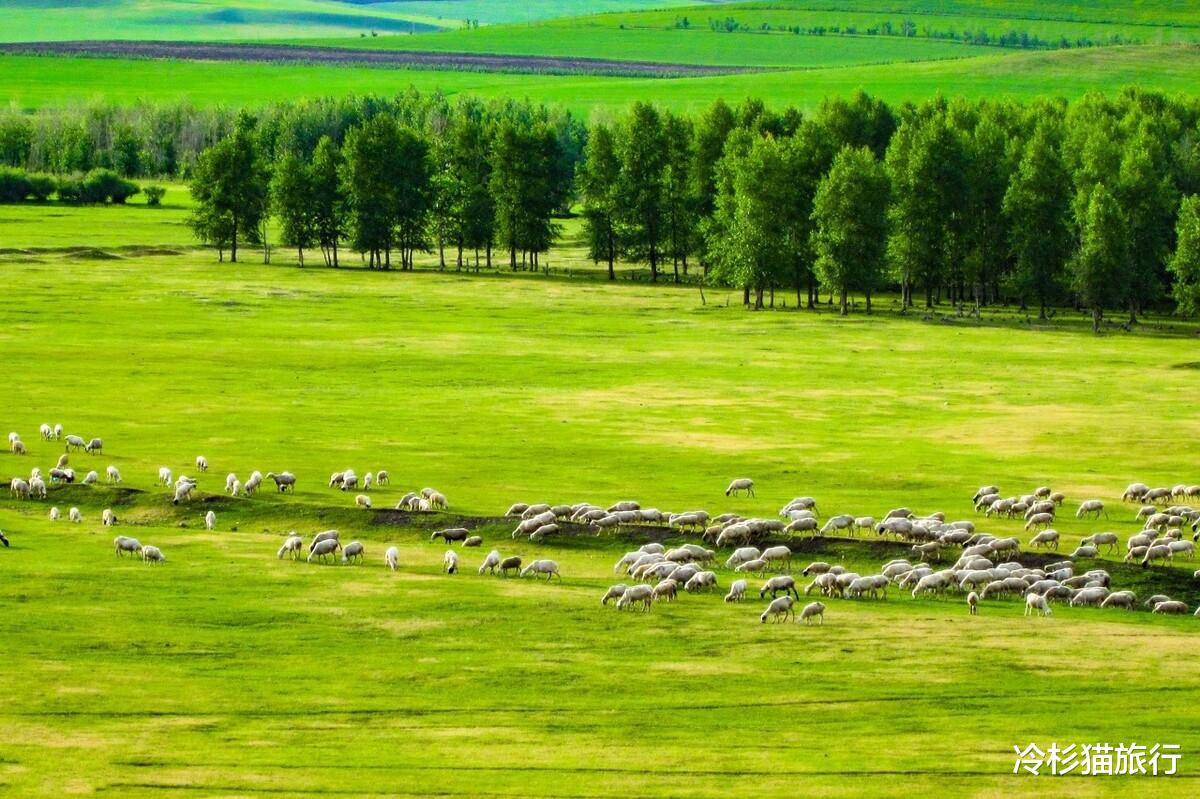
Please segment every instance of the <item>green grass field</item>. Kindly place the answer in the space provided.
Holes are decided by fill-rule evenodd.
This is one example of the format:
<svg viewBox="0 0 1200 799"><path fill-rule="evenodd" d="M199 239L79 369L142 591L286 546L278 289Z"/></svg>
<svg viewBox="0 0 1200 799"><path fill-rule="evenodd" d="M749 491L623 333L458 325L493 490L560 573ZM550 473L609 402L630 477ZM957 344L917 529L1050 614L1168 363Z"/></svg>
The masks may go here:
<svg viewBox="0 0 1200 799"><path fill-rule="evenodd" d="M1065 518L1086 495L1110 499L1112 520L1059 522L1066 550L1088 531L1137 529L1115 497L1130 478L1163 484L1196 479L1180 442L1195 439L1194 372L1179 339L1195 325L1094 338L1066 320L1047 330L900 319L888 310L870 317L745 312L730 294L636 284L497 276L376 273L262 264L220 265L204 252L89 258L52 252L4 255L7 300L0 308L4 425L22 433L31 455L0 454L0 473L50 467L62 445L37 438L42 420L107 441L104 456L71 455L77 469L119 466L124 485L56 489L47 502L0 501L0 525L14 545L0 551L5 656L0 783L16 796L315 795L607 796L638 791L675 796L727 796L731 789L829 796L947 794L1044 796L1045 782L1012 775L1012 744L1133 740L1182 744L1189 777L1200 717L1185 697L1197 620L1061 607L1050 620L1024 618L1015 600L988 601L974 620L958 600L831 601L825 628L758 624L759 599L731 607L713 595L687 596L646 616L598 606L616 557L648 533L514 543L506 523L483 522L484 549L464 551L464 575L438 576L443 546L428 543L428 529L501 513L512 501L640 498L649 505L770 515L793 494L817 495L823 512L881 513L899 503L970 519L969 494L991 480L1016 493L1047 482L1069 494ZM432 484L449 494L452 511L393 527L323 485L334 469L390 470L393 484L373 492L376 507L390 507L405 491ZM274 559L284 533L331 528L368 546L364 567L312 566ZM1192 779L1063 778L1053 784L1063 796L1191 795ZM475 576L474 567L488 548L561 562L563 585ZM1103 560L1119 584L1198 601L1188 562L1148 572ZM295 496L220 497L224 473L292 469L301 481ZM797 542L805 559L832 559L867 573L905 547L829 541ZM212 462L197 503L176 508L153 482L160 464L185 474L201 452ZM123 533L164 548L169 562L157 568L113 557L101 508L115 507ZM82 211L95 226L129 231L128 248L170 223L136 207ZM758 498L725 499L723 485L742 473L757 478ZM81 507L81 525L45 520L48 505ZM387 544L400 546L402 570L392 575L380 561ZM981 529L1013 534L1019 523L979 521ZM218 513L218 531L201 531L204 510Z"/></svg>

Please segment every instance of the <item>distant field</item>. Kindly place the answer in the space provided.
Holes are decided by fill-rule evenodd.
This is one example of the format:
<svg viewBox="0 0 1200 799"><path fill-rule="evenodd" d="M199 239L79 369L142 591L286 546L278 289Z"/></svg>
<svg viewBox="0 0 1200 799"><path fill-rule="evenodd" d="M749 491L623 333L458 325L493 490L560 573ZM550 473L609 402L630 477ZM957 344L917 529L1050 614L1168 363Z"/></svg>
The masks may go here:
<svg viewBox="0 0 1200 799"><path fill-rule="evenodd" d="M160 62L125 59L0 56L0 92L21 108L87 101L101 96L117 102L188 99L200 105L253 106L267 102L323 95L398 93L411 85L426 91L440 90L452 95L468 93L484 97L524 97L564 106L584 115L622 110L636 99L650 99L664 107L696 111L721 96L734 101L753 95L773 104L814 108L822 98L863 88L889 101L920 100L940 93L979 97L1077 96L1092 90L1111 91L1132 84L1169 91L1193 91L1200 71L1200 49L1188 46L1159 46L994 54L971 59L684 79L658 79L381 69L357 67L176 62L165 70Z"/></svg>

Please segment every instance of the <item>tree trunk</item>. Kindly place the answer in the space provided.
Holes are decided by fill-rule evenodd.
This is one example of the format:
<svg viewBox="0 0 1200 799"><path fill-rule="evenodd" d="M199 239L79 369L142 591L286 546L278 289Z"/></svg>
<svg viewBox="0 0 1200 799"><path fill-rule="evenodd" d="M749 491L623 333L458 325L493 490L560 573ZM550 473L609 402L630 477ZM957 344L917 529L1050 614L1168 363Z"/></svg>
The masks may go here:
<svg viewBox="0 0 1200 799"><path fill-rule="evenodd" d="M298 255L299 265L302 269L304 266L304 252L303 247L298 247Z"/></svg>
<svg viewBox="0 0 1200 799"><path fill-rule="evenodd" d="M230 250L231 254L230 263L237 263L237 232L238 232L236 220L233 222Z"/></svg>
<svg viewBox="0 0 1200 799"><path fill-rule="evenodd" d="M1101 327L1103 310L1099 305L1092 308L1092 329L1095 334L1099 334Z"/></svg>
<svg viewBox="0 0 1200 799"><path fill-rule="evenodd" d="M764 306L763 299L764 289L760 286L755 288L755 304L754 306L755 310L761 310Z"/></svg>
<svg viewBox="0 0 1200 799"><path fill-rule="evenodd" d="M333 264L334 268L339 268L338 253L338 245L335 239L333 246Z"/></svg>
<svg viewBox="0 0 1200 799"><path fill-rule="evenodd" d="M750 303L750 288L748 285L744 287L743 298L743 305L748 306Z"/></svg>
<svg viewBox="0 0 1200 799"><path fill-rule="evenodd" d="M869 314L872 312L872 298L871 291L867 290L865 293L865 303L866 313Z"/></svg>
<svg viewBox="0 0 1200 799"><path fill-rule="evenodd" d="M848 316L848 293L847 288L843 285L840 291L840 316Z"/></svg>

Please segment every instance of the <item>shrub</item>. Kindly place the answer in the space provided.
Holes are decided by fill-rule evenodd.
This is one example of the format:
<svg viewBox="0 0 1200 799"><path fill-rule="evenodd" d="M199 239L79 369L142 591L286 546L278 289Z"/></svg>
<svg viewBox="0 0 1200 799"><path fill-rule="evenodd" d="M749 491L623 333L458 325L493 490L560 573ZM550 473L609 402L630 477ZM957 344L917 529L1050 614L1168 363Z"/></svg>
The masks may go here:
<svg viewBox="0 0 1200 799"><path fill-rule="evenodd" d="M147 201L147 205L152 206L159 206L166 191L164 187L156 185L148 185L143 190Z"/></svg>
<svg viewBox="0 0 1200 799"><path fill-rule="evenodd" d="M127 199L140 191L136 184L121 177L110 169L94 169L85 176L82 182L82 202L89 203L103 203L110 200L115 204L124 204Z"/></svg>
<svg viewBox="0 0 1200 799"><path fill-rule="evenodd" d="M29 196L36 201L41 202L45 202L56 190L57 186L57 182L53 176L42 174L35 174L28 177L29 187Z"/></svg>
<svg viewBox="0 0 1200 799"><path fill-rule="evenodd" d="M84 201L83 197L84 193L82 179L76 175L59 178L58 182L57 191L58 198L61 202L68 203L79 203Z"/></svg>
<svg viewBox="0 0 1200 799"><path fill-rule="evenodd" d="M30 193L30 187L29 178L23 170L13 168L3 167L0 171L0 202L9 203L22 202Z"/></svg>

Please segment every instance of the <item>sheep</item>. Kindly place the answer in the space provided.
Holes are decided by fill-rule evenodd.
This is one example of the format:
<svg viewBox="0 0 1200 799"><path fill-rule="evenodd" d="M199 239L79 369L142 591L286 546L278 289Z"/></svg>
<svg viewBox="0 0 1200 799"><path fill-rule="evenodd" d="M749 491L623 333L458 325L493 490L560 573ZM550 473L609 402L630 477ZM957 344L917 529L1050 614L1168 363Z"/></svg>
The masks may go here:
<svg viewBox="0 0 1200 799"><path fill-rule="evenodd" d="M1030 515L1024 528L1026 532L1035 527L1047 527L1054 522L1054 514L1043 512Z"/></svg>
<svg viewBox="0 0 1200 799"><path fill-rule="evenodd" d="M1163 614L1180 615L1188 613L1187 605L1183 602L1174 600L1170 600L1157 603L1151 612L1157 614Z"/></svg>
<svg viewBox="0 0 1200 799"><path fill-rule="evenodd" d="M312 552L318 543L327 540L339 540L340 536L339 530L334 529L318 532L313 538L308 550Z"/></svg>
<svg viewBox="0 0 1200 799"><path fill-rule="evenodd" d="M1028 616L1036 611L1043 617L1054 615L1045 596L1031 593L1026 596L1026 605L1024 615Z"/></svg>
<svg viewBox="0 0 1200 799"><path fill-rule="evenodd" d="M815 532L818 530L818 522L815 518L807 517L793 520L785 527L784 532L788 533Z"/></svg>
<svg viewBox="0 0 1200 799"><path fill-rule="evenodd" d="M754 481L749 478L738 478L731 482L725 492L726 496L736 495L740 492L744 492L753 497L755 496L754 487Z"/></svg>
<svg viewBox="0 0 1200 799"><path fill-rule="evenodd" d="M1108 514L1104 507L1104 503L1098 499L1091 499L1081 503L1076 514L1076 518L1083 518L1085 515L1094 514L1098 518L1102 512L1107 519Z"/></svg>
<svg viewBox="0 0 1200 799"><path fill-rule="evenodd" d="M769 616L772 617L777 623L782 620L786 620L790 615L794 620L795 614L793 609L794 601L791 596L782 596L771 601L767 608L760 616L760 622L765 624Z"/></svg>
<svg viewBox="0 0 1200 799"><path fill-rule="evenodd" d="M116 536L114 540L115 553L119 558L127 552L133 555L139 554L142 549L142 545L134 538L123 536Z"/></svg>
<svg viewBox="0 0 1200 799"><path fill-rule="evenodd" d="M850 529L852 534L854 529L868 530L873 529L876 523L875 517L870 516L863 516L854 518L853 527Z"/></svg>
<svg viewBox="0 0 1200 799"><path fill-rule="evenodd" d="M105 508L102 513L102 526L115 526L117 523L117 519L114 512L111 509Z"/></svg>
<svg viewBox="0 0 1200 799"><path fill-rule="evenodd" d="M358 484L358 478L355 472L351 469L347 469L342 473L340 481L338 485L341 491L347 491L357 488Z"/></svg>
<svg viewBox="0 0 1200 799"><path fill-rule="evenodd" d="M1109 589L1101 586L1089 586L1073 590L1069 603L1071 607L1094 605L1099 605L1110 593Z"/></svg>
<svg viewBox="0 0 1200 799"><path fill-rule="evenodd" d="M157 484L165 487L170 485L173 479L172 471L167 466L159 466L158 473Z"/></svg>
<svg viewBox="0 0 1200 799"><path fill-rule="evenodd" d="M142 547L141 552L143 561L148 564L153 563L163 563L167 560L161 550L155 546L147 545Z"/></svg>
<svg viewBox="0 0 1200 799"><path fill-rule="evenodd" d="M739 602L744 599L748 584L745 579L739 579L732 582L728 593L724 598L725 603Z"/></svg>
<svg viewBox="0 0 1200 799"><path fill-rule="evenodd" d="M277 552L277 558L282 559L286 554L290 554L294 560L301 555L303 548L303 540L300 536L292 533L284 542Z"/></svg>
<svg viewBox="0 0 1200 799"><path fill-rule="evenodd" d="M602 606L606 606L610 600L619 600L628 589L629 586L623 583L619 583L613 585L608 588L602 597L601 602Z"/></svg>
<svg viewBox="0 0 1200 799"><path fill-rule="evenodd" d="M554 523L548 523L540 526L530 533L529 540L533 542L539 541L546 537L557 533L559 529L558 525Z"/></svg>
<svg viewBox="0 0 1200 799"><path fill-rule="evenodd" d="M74 435L67 435L66 438L65 451L70 451L71 449L82 450L88 445L80 436Z"/></svg>
<svg viewBox="0 0 1200 799"><path fill-rule="evenodd" d="M677 596L678 586L678 582L672 578L667 578L655 585L652 592L654 601L664 599L669 602L673 602ZM687 585L691 585L691 580L689 580Z"/></svg>
<svg viewBox="0 0 1200 799"><path fill-rule="evenodd" d="M983 486L978 489L972 499L973 502L978 502L981 497L990 494L999 494L1000 488L995 485L990 485L988 486Z"/></svg>
<svg viewBox="0 0 1200 799"><path fill-rule="evenodd" d="M792 553L789 547L782 545L767 548L761 553L760 558L770 564L778 563L785 570L790 569Z"/></svg>
<svg viewBox="0 0 1200 799"><path fill-rule="evenodd" d="M84 447L85 452L92 454L101 454L103 451L103 441L99 438L92 438Z"/></svg>
<svg viewBox="0 0 1200 799"><path fill-rule="evenodd" d="M216 522L216 515L214 511L210 510L205 514L204 521L205 528L210 531L215 530Z"/></svg>
<svg viewBox="0 0 1200 799"><path fill-rule="evenodd" d="M73 523L78 523L82 522L82 516L78 507L70 507L68 514L69 521Z"/></svg>
<svg viewBox="0 0 1200 799"><path fill-rule="evenodd" d="M498 567L503 576L507 576L509 571L519 572L522 565L522 559L518 556L510 556L502 560Z"/></svg>
<svg viewBox="0 0 1200 799"><path fill-rule="evenodd" d="M460 527L458 528L450 528L433 532L430 537L431 542L441 537L447 544L459 541L464 541L469 535L469 529Z"/></svg>
<svg viewBox="0 0 1200 799"><path fill-rule="evenodd" d="M369 491L374 481L374 476L372 472L368 471L363 477L362 486L362 490Z"/></svg>
<svg viewBox="0 0 1200 799"><path fill-rule="evenodd" d="M734 570L737 572L750 573L759 573L761 575L765 572L766 562L759 558L739 564Z"/></svg>
<svg viewBox="0 0 1200 799"><path fill-rule="evenodd" d="M181 501L190 501L192 498L192 493L196 486L194 483L186 482L176 484L172 504L178 505Z"/></svg>
<svg viewBox="0 0 1200 799"><path fill-rule="evenodd" d="M362 561L365 553L365 549L362 543L358 541L352 541L343 548L342 553L342 563L346 564L354 560Z"/></svg>
<svg viewBox="0 0 1200 799"><path fill-rule="evenodd" d="M43 440L50 440L53 436L53 430L49 424L45 423L41 424L39 429L41 436Z"/></svg>
<svg viewBox="0 0 1200 799"><path fill-rule="evenodd" d="M1122 501L1132 501L1142 499L1151 488L1144 483L1136 482L1130 484L1125 490L1122 495Z"/></svg>
<svg viewBox="0 0 1200 799"><path fill-rule="evenodd" d="M801 611L797 621L803 621L806 625L810 625L813 618L819 619L819 626L823 626L824 614L826 607L823 603L817 601L807 604Z"/></svg>
<svg viewBox="0 0 1200 799"><path fill-rule="evenodd" d="M34 499L47 499L47 487L45 481L39 476L34 476L28 483L28 497Z"/></svg>
<svg viewBox="0 0 1200 799"><path fill-rule="evenodd" d="M1124 590L1111 593L1105 598L1101 604L1101 608L1116 607L1122 607L1130 610L1134 609L1136 602L1136 596L1133 591Z"/></svg>
<svg viewBox="0 0 1200 799"><path fill-rule="evenodd" d="M453 550L447 550L443 558L443 571L448 574L455 574L458 570L458 554Z"/></svg>
<svg viewBox="0 0 1200 799"><path fill-rule="evenodd" d="M494 575L501 562L501 556L498 550L492 550L485 558L478 569L479 576L489 571Z"/></svg>
<svg viewBox="0 0 1200 799"><path fill-rule="evenodd" d="M1189 561L1194 558L1195 544L1191 541L1170 541L1167 546L1170 550L1170 554L1172 558L1177 554L1183 553Z"/></svg>
<svg viewBox="0 0 1200 799"><path fill-rule="evenodd" d="M773 599L781 592L794 595L797 600L799 599L799 593L795 586L795 581L793 577L786 575L782 575L769 578L760 589L760 600L770 590Z"/></svg>
<svg viewBox="0 0 1200 799"><path fill-rule="evenodd" d="M1068 557L1073 559L1082 558L1095 558L1099 556L1099 552L1098 547L1091 545L1079 545Z"/></svg>
<svg viewBox="0 0 1200 799"><path fill-rule="evenodd" d="M68 468L54 467L49 472L51 483L65 483L69 484L75 482L75 474L73 470Z"/></svg>
<svg viewBox="0 0 1200 799"><path fill-rule="evenodd" d="M948 577L941 573L933 573L921 578L911 593L914 598L924 593L933 593L937 594L943 592L949 583Z"/></svg>
<svg viewBox="0 0 1200 799"><path fill-rule="evenodd" d="M650 586L642 585L635 585L628 588L618 600L616 606L619 611L634 604L641 604L643 612L648 612L651 608L654 597L653 590Z"/></svg>
<svg viewBox="0 0 1200 799"><path fill-rule="evenodd" d="M524 511L528 509L529 505L525 503L514 503L503 515L507 517L519 516L524 513Z"/></svg>
<svg viewBox="0 0 1200 799"><path fill-rule="evenodd" d="M290 492L294 493L296 479L294 475L287 471L279 473L268 472L266 477L273 480L277 487L278 493Z"/></svg>
<svg viewBox="0 0 1200 799"><path fill-rule="evenodd" d="M248 477L243 486L243 490L246 495L250 496L256 493L263 479L262 473L256 470Z"/></svg>
<svg viewBox="0 0 1200 799"><path fill-rule="evenodd" d="M718 586L716 574L711 571L699 571L685 582L685 590L690 593L693 593L708 589L709 590L714 589Z"/></svg>
<svg viewBox="0 0 1200 799"><path fill-rule="evenodd" d="M539 574L547 574L547 581L550 581L557 576L561 582L562 578L559 572L559 566L555 561L547 559L535 560L521 571L520 576L524 577L531 574L536 577Z"/></svg>
<svg viewBox="0 0 1200 799"><path fill-rule="evenodd" d="M975 591L971 591L966 598L966 602L969 608L969 615L978 615L978 610L979 596Z"/></svg>
<svg viewBox="0 0 1200 799"><path fill-rule="evenodd" d="M826 523L820 530L820 535L825 535L831 532L851 529L854 523L854 517L845 514L834 516L829 518Z"/></svg>
<svg viewBox="0 0 1200 799"><path fill-rule="evenodd" d="M1156 544L1148 547L1141 561L1142 566L1148 566L1154 561L1166 561L1170 559L1173 554L1168 544Z"/></svg>
<svg viewBox="0 0 1200 799"><path fill-rule="evenodd" d="M340 487L344 482L345 472L335 472L330 475L328 486L331 488Z"/></svg>
<svg viewBox="0 0 1200 799"><path fill-rule="evenodd" d="M58 507L51 507L49 511L49 519L52 521L58 521L60 518L60 512Z"/></svg>
<svg viewBox="0 0 1200 799"><path fill-rule="evenodd" d="M55 424L52 438L55 440L61 440L63 435L63 424Z"/></svg>
<svg viewBox="0 0 1200 799"><path fill-rule="evenodd" d="M370 497L364 494L360 494L355 497L355 506L367 509L372 509L372 501Z"/></svg>
<svg viewBox="0 0 1200 799"><path fill-rule="evenodd" d="M476 535L469 537L462 542L463 547L470 547L475 548L481 546L483 542L483 537Z"/></svg>
<svg viewBox="0 0 1200 799"><path fill-rule="evenodd" d="M929 558L941 561L941 550L944 546L941 541L934 541L925 544L915 545L912 548L912 554L919 556L921 560Z"/></svg>
<svg viewBox="0 0 1200 799"><path fill-rule="evenodd" d="M906 507L901 507L890 510L884 517L883 521L886 521L894 519L910 519L915 515L912 510Z"/></svg>
<svg viewBox="0 0 1200 799"><path fill-rule="evenodd" d="M316 558L323 561L325 557L336 553L340 547L339 541L335 538L328 538L317 541L314 541L310 547L307 562L311 562Z"/></svg>
<svg viewBox="0 0 1200 799"><path fill-rule="evenodd" d="M442 510L448 510L448 502L446 496L440 492L434 491L426 498L429 504L429 509Z"/></svg>
<svg viewBox="0 0 1200 799"><path fill-rule="evenodd" d="M1056 512L1056 507L1053 502L1048 501L1038 501L1029 506L1023 517L1026 521L1031 516L1037 513L1049 513L1053 516Z"/></svg>
<svg viewBox="0 0 1200 799"><path fill-rule="evenodd" d="M399 561L399 549L395 546L391 546L385 551L384 558L385 565L393 572L398 569ZM484 567L480 566L480 574L482 574Z"/></svg>
<svg viewBox="0 0 1200 799"><path fill-rule="evenodd" d="M1080 543L1084 545L1100 546L1103 545L1108 545L1108 552L1112 552L1116 547L1119 540L1116 533L1106 532L1101 532L1083 538Z"/></svg>
<svg viewBox="0 0 1200 799"><path fill-rule="evenodd" d="M96 471L93 470L88 472L81 481L82 484L90 486L96 484L98 480L98 475Z"/></svg>
<svg viewBox="0 0 1200 799"><path fill-rule="evenodd" d="M205 456L201 455L196 457L195 463L197 470L202 473L207 471L209 466L208 461Z"/></svg>
<svg viewBox="0 0 1200 799"><path fill-rule="evenodd" d="M27 449L23 442L19 438L10 442L10 446L11 452L16 455L23 456L27 454Z"/></svg>
<svg viewBox="0 0 1200 799"><path fill-rule="evenodd" d="M831 568L830 564L826 562L819 562L812 562L802 570L802 575L805 576L823 574L829 572Z"/></svg>

